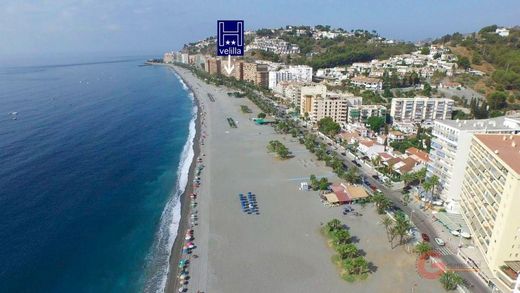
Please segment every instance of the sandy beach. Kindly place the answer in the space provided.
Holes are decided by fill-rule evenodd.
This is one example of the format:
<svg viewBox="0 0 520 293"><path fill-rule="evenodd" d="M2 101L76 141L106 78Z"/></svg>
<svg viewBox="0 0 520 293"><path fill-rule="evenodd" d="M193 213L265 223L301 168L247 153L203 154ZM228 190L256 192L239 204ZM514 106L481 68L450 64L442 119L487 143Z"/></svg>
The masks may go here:
<svg viewBox="0 0 520 293"><path fill-rule="evenodd" d="M309 175L326 176L333 182L339 181L331 170L320 162L292 137L275 133L273 127L256 125L250 120L259 113L258 108L246 98L229 97L226 93L232 90L203 83L186 69L174 68L194 92L201 109L205 114L204 123L197 132L207 136L199 150L205 167L201 177L202 186L198 189L197 208L199 220L194 233L196 247L193 252L199 257L192 258L189 268L188 292L384 292L438 292L442 289L438 280L423 280L416 272L415 255L406 253L402 247L391 249L386 239L384 226L380 224L380 217L370 205L356 208L363 216L343 216L340 208L328 208L321 203L316 192L307 192L298 190L300 182L308 180ZM349 227L357 245L366 255L367 260L373 263L374 272L364 281L349 283L341 279L337 268L331 261L333 251L319 231L322 223L338 218ZM238 193L256 193L260 215L250 215L241 211ZM283 142L295 156L288 160L280 160L266 151L266 146L273 138ZM177 282L175 269L178 262L180 244L176 243L172 253L170 275L166 292L175 292ZM250 114L241 113L240 105L246 105L254 111ZM237 122L238 128L231 128L227 120L229 116ZM184 236L185 226L179 229L179 236ZM215 102L209 101L208 92L214 96Z"/></svg>

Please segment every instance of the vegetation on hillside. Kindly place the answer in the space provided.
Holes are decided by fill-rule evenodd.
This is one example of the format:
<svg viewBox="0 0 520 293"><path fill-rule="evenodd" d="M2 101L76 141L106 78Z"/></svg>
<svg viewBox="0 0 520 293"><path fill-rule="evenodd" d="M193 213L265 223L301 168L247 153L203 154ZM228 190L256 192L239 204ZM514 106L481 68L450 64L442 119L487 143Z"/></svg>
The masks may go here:
<svg viewBox="0 0 520 293"><path fill-rule="evenodd" d="M434 42L448 45L459 57L458 66L464 68L473 68L484 72L488 75L478 79L469 85L486 94L488 104L492 110L499 110L504 109L510 104L517 103L520 98L520 30L514 28L510 29L510 34L506 38L495 33L497 25L493 25L482 28L479 32L467 35L456 33L450 35L446 35ZM506 101L503 103L496 103L496 97L505 97Z"/></svg>

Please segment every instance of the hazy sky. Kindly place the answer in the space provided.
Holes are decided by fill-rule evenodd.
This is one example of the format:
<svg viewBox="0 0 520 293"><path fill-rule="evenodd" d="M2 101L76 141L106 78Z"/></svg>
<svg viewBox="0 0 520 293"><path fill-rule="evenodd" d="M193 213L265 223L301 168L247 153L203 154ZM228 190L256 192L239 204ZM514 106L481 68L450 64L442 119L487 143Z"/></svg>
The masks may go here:
<svg viewBox="0 0 520 293"><path fill-rule="evenodd" d="M198 40L215 33L217 19L244 19L246 29L284 26L288 24L326 24L347 29L363 28L369 30L376 30L385 37L412 41L454 32L472 32L488 24L511 25L520 24L520 0L512 0L336 0L293 0L289 1L279 0L208 1L188 0L184 1L168 0L0 0L0 57L22 54L84 53L88 52L141 53L158 54L169 49L179 49L183 43Z"/></svg>

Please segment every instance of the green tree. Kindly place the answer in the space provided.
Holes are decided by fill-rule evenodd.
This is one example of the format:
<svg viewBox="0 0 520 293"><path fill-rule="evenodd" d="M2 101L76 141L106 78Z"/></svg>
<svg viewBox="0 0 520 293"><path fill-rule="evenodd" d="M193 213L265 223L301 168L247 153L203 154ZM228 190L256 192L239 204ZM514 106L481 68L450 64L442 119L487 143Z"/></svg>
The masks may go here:
<svg viewBox="0 0 520 293"><path fill-rule="evenodd" d="M336 250L342 259L353 258L357 256L359 252L357 248L354 244L350 243L345 243L347 244L341 244L336 247Z"/></svg>
<svg viewBox="0 0 520 293"><path fill-rule="evenodd" d="M342 228L342 224L340 220L336 218L334 218L326 224L327 229L330 233L331 232L338 229ZM310 175L313 176L315 175Z"/></svg>
<svg viewBox="0 0 520 293"><path fill-rule="evenodd" d="M388 240L390 240L390 229L394 222L390 217L386 216L385 215L382 219L382 223L385 227L385 229L387 236Z"/></svg>
<svg viewBox="0 0 520 293"><path fill-rule="evenodd" d="M353 259L353 273L357 275L360 275L368 272L369 265L367 261L364 257L360 256Z"/></svg>
<svg viewBox="0 0 520 293"><path fill-rule="evenodd" d="M385 123L385 118L383 117L373 116L368 118L367 123L372 131L377 132L379 132L382 127L383 127Z"/></svg>
<svg viewBox="0 0 520 293"><path fill-rule="evenodd" d="M411 223L410 222L405 216L403 213L396 213L395 216L396 222L393 228L395 233L395 235L400 237L399 242L402 246L403 242L405 236L408 235L408 232L411 227Z"/></svg>
<svg viewBox="0 0 520 293"><path fill-rule="evenodd" d="M414 174L415 179L419 181L419 184L422 184L426 178L427 168L425 167L416 172Z"/></svg>
<svg viewBox="0 0 520 293"><path fill-rule="evenodd" d="M462 285L464 281L462 277L456 273L452 271L448 271L443 273L439 279L445 290L456 290L457 286Z"/></svg>
<svg viewBox="0 0 520 293"><path fill-rule="evenodd" d="M338 246L342 244L346 244L350 242L351 236L347 229L341 228L342 229L337 229L333 231L332 232L332 238L335 245Z"/></svg>
<svg viewBox="0 0 520 293"><path fill-rule="evenodd" d="M262 119L265 118L266 118L266 114L262 112L260 112L257 116L257 117Z"/></svg>
<svg viewBox="0 0 520 293"><path fill-rule="evenodd" d="M414 173L403 173L405 174L401 175L401 179L404 183L406 187L407 186L417 178L414 177L416 177Z"/></svg>
<svg viewBox="0 0 520 293"><path fill-rule="evenodd" d="M467 57L463 56L458 59L457 63L461 68L466 69L470 68L470 64L471 66L469 59Z"/></svg>
<svg viewBox="0 0 520 293"><path fill-rule="evenodd" d="M319 181L319 189L322 190L326 190L328 189L330 184L327 179L326 177L322 177Z"/></svg>
<svg viewBox="0 0 520 293"><path fill-rule="evenodd" d="M496 91L491 94L492 95L487 96L487 100L488 104L489 105L491 110L498 110L503 108L508 105L507 104L506 99L507 101L507 95L505 92L501 91Z"/></svg>
<svg viewBox="0 0 520 293"><path fill-rule="evenodd" d="M385 210L389 208L391 206L391 202L388 198L384 196L384 194L380 192L376 192L372 197L372 201L375 203L377 210L378 214L384 214Z"/></svg>
<svg viewBox="0 0 520 293"><path fill-rule="evenodd" d="M429 55L430 53L430 48L426 46L424 47L422 47L421 50L421 54L425 55Z"/></svg>
<svg viewBox="0 0 520 293"><path fill-rule="evenodd" d="M424 84L424 88L422 92L424 96L430 97L431 95L432 88L430 84L426 82Z"/></svg>
<svg viewBox="0 0 520 293"><path fill-rule="evenodd" d="M341 126L337 123L330 117L325 117L318 121L318 125L319 131L323 133L328 136L332 137L339 133L341 129Z"/></svg>
<svg viewBox="0 0 520 293"><path fill-rule="evenodd" d="M419 242L415 247L415 252L418 253L420 257L425 259L428 255L429 252L432 251L432 248L430 244L425 242Z"/></svg>
<svg viewBox="0 0 520 293"><path fill-rule="evenodd" d="M355 184L360 182L361 181L361 177L358 171L357 167L351 167L353 168L349 168L347 172L344 173L343 179L352 184Z"/></svg>

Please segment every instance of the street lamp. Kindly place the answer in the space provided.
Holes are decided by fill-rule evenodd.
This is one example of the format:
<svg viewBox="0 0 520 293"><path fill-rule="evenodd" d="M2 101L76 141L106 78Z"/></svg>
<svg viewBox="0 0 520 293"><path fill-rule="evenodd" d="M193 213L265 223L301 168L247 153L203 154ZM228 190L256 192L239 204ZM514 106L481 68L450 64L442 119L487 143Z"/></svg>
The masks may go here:
<svg viewBox="0 0 520 293"><path fill-rule="evenodd" d="M459 233L458 238L459 236L459 242L457 250L457 256L460 256L460 249L462 245L461 242L462 244L462 227L459 223L459 227L461 227L457 230Z"/></svg>

